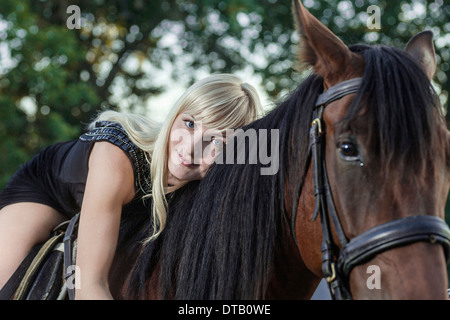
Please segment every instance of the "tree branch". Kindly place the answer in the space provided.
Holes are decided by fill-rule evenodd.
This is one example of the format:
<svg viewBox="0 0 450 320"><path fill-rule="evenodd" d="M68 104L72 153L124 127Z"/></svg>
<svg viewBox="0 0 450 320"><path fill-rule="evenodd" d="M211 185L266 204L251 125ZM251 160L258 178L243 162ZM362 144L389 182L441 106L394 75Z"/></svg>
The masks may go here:
<svg viewBox="0 0 450 320"><path fill-rule="evenodd" d="M143 36L141 40L137 40L131 43L122 38L125 44L123 48L119 51L118 56L118 60L113 66L106 79L104 83L101 87L97 86L99 89L98 91L99 95L103 101L106 101L108 96L108 89L111 85L117 75L120 71L123 64L131 53L139 47L143 43L147 40L150 35L151 31L163 20L161 19L155 19L147 31L143 33Z"/></svg>

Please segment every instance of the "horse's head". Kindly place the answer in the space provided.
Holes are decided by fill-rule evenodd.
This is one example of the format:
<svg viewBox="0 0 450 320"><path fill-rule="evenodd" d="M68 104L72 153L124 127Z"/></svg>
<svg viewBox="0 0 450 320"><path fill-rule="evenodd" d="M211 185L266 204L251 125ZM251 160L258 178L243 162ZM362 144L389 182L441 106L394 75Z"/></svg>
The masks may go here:
<svg viewBox="0 0 450 320"><path fill-rule="evenodd" d="M314 273L321 275L323 267L332 276L335 267L342 277L341 281L354 298L389 298L393 299L446 298L447 279L444 249L448 242L448 227L443 223L445 206L450 184L450 136L430 82L435 72L436 62L431 32L424 32L412 38L404 51L384 46L347 46L304 8L298 0L294 0L294 11L301 40L300 61L312 67L315 73L323 78L325 94L316 114L318 120L312 130L318 138L312 149L317 147L299 204L298 221L296 231L301 253L307 265ZM341 258L339 263L329 256L333 266L322 264L321 254L310 246L318 247L323 237L321 222L328 220L324 227L331 230L331 245L324 257L332 253ZM323 207L328 212L313 221L299 212L313 209L314 204L319 211ZM324 195L316 203L311 197L313 179L316 180L315 193ZM313 242L300 236L307 231L316 235ZM331 93L335 88L344 94L335 96ZM353 84L344 81L361 77ZM350 84L342 88L342 82ZM332 193L327 197L328 188ZM331 211L335 208L336 217ZM322 167L321 158L326 165Z"/></svg>

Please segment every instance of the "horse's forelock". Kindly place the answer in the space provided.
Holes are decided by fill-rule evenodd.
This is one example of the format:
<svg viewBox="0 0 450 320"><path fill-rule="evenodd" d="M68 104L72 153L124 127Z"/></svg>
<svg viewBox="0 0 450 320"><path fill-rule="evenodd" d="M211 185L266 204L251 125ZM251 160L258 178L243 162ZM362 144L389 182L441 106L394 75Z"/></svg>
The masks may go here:
<svg viewBox="0 0 450 320"><path fill-rule="evenodd" d="M366 66L360 91L348 109L346 120L349 126L357 115L364 114L363 118L375 150L370 150L379 157L379 161L392 167L396 164L408 164L404 167L416 168L421 166L430 159L431 151L435 148L436 116L439 112L436 102L435 93L425 73L415 61L404 51L390 47L382 46L366 46L362 45L350 47L357 52L361 52L364 56Z"/></svg>

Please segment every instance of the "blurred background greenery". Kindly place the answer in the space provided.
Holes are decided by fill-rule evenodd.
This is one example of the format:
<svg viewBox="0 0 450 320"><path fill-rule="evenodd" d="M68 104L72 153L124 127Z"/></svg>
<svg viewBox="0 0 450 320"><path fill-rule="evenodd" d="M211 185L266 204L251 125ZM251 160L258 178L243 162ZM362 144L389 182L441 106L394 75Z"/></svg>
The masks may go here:
<svg viewBox="0 0 450 320"><path fill-rule="evenodd" d="M99 111L107 108L142 113L161 121L183 89L198 78L211 73L232 72L247 78L258 87L268 109L299 83L301 76L292 70L298 37L294 29L291 11L291 0L210 0L194 1L172 0L165 1L143 0L0 0L0 190L19 166L42 148L54 142L76 138L82 131L86 123ZM392 45L403 48L412 35L423 30L432 30L435 36L438 68L434 83L444 108L448 108L450 49L450 4L441 0L430 1L420 0L412 1L362 0L350 1L328 0L303 0L304 5L347 44L363 43ZM369 30L366 23L368 18L367 7L377 5L381 10L381 30ZM66 23L72 13L66 10L71 5L77 5L81 10L81 29L69 29ZM449 202L446 220L450 221Z"/></svg>

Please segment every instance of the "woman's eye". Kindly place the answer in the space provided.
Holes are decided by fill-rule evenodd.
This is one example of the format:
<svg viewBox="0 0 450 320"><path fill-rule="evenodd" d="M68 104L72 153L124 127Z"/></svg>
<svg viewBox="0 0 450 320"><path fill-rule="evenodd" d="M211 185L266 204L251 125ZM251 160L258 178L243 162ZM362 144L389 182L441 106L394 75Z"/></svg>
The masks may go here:
<svg viewBox="0 0 450 320"><path fill-rule="evenodd" d="M359 152L357 147L351 142L343 142L340 146L340 154L344 160L349 161L351 161L360 160L359 156Z"/></svg>
<svg viewBox="0 0 450 320"><path fill-rule="evenodd" d="M219 139L212 138L211 142L212 142L213 145L218 147L222 145L223 143L223 141Z"/></svg>
<svg viewBox="0 0 450 320"><path fill-rule="evenodd" d="M185 122L186 126L190 129L194 129L195 127L195 123L193 121L187 120Z"/></svg>

